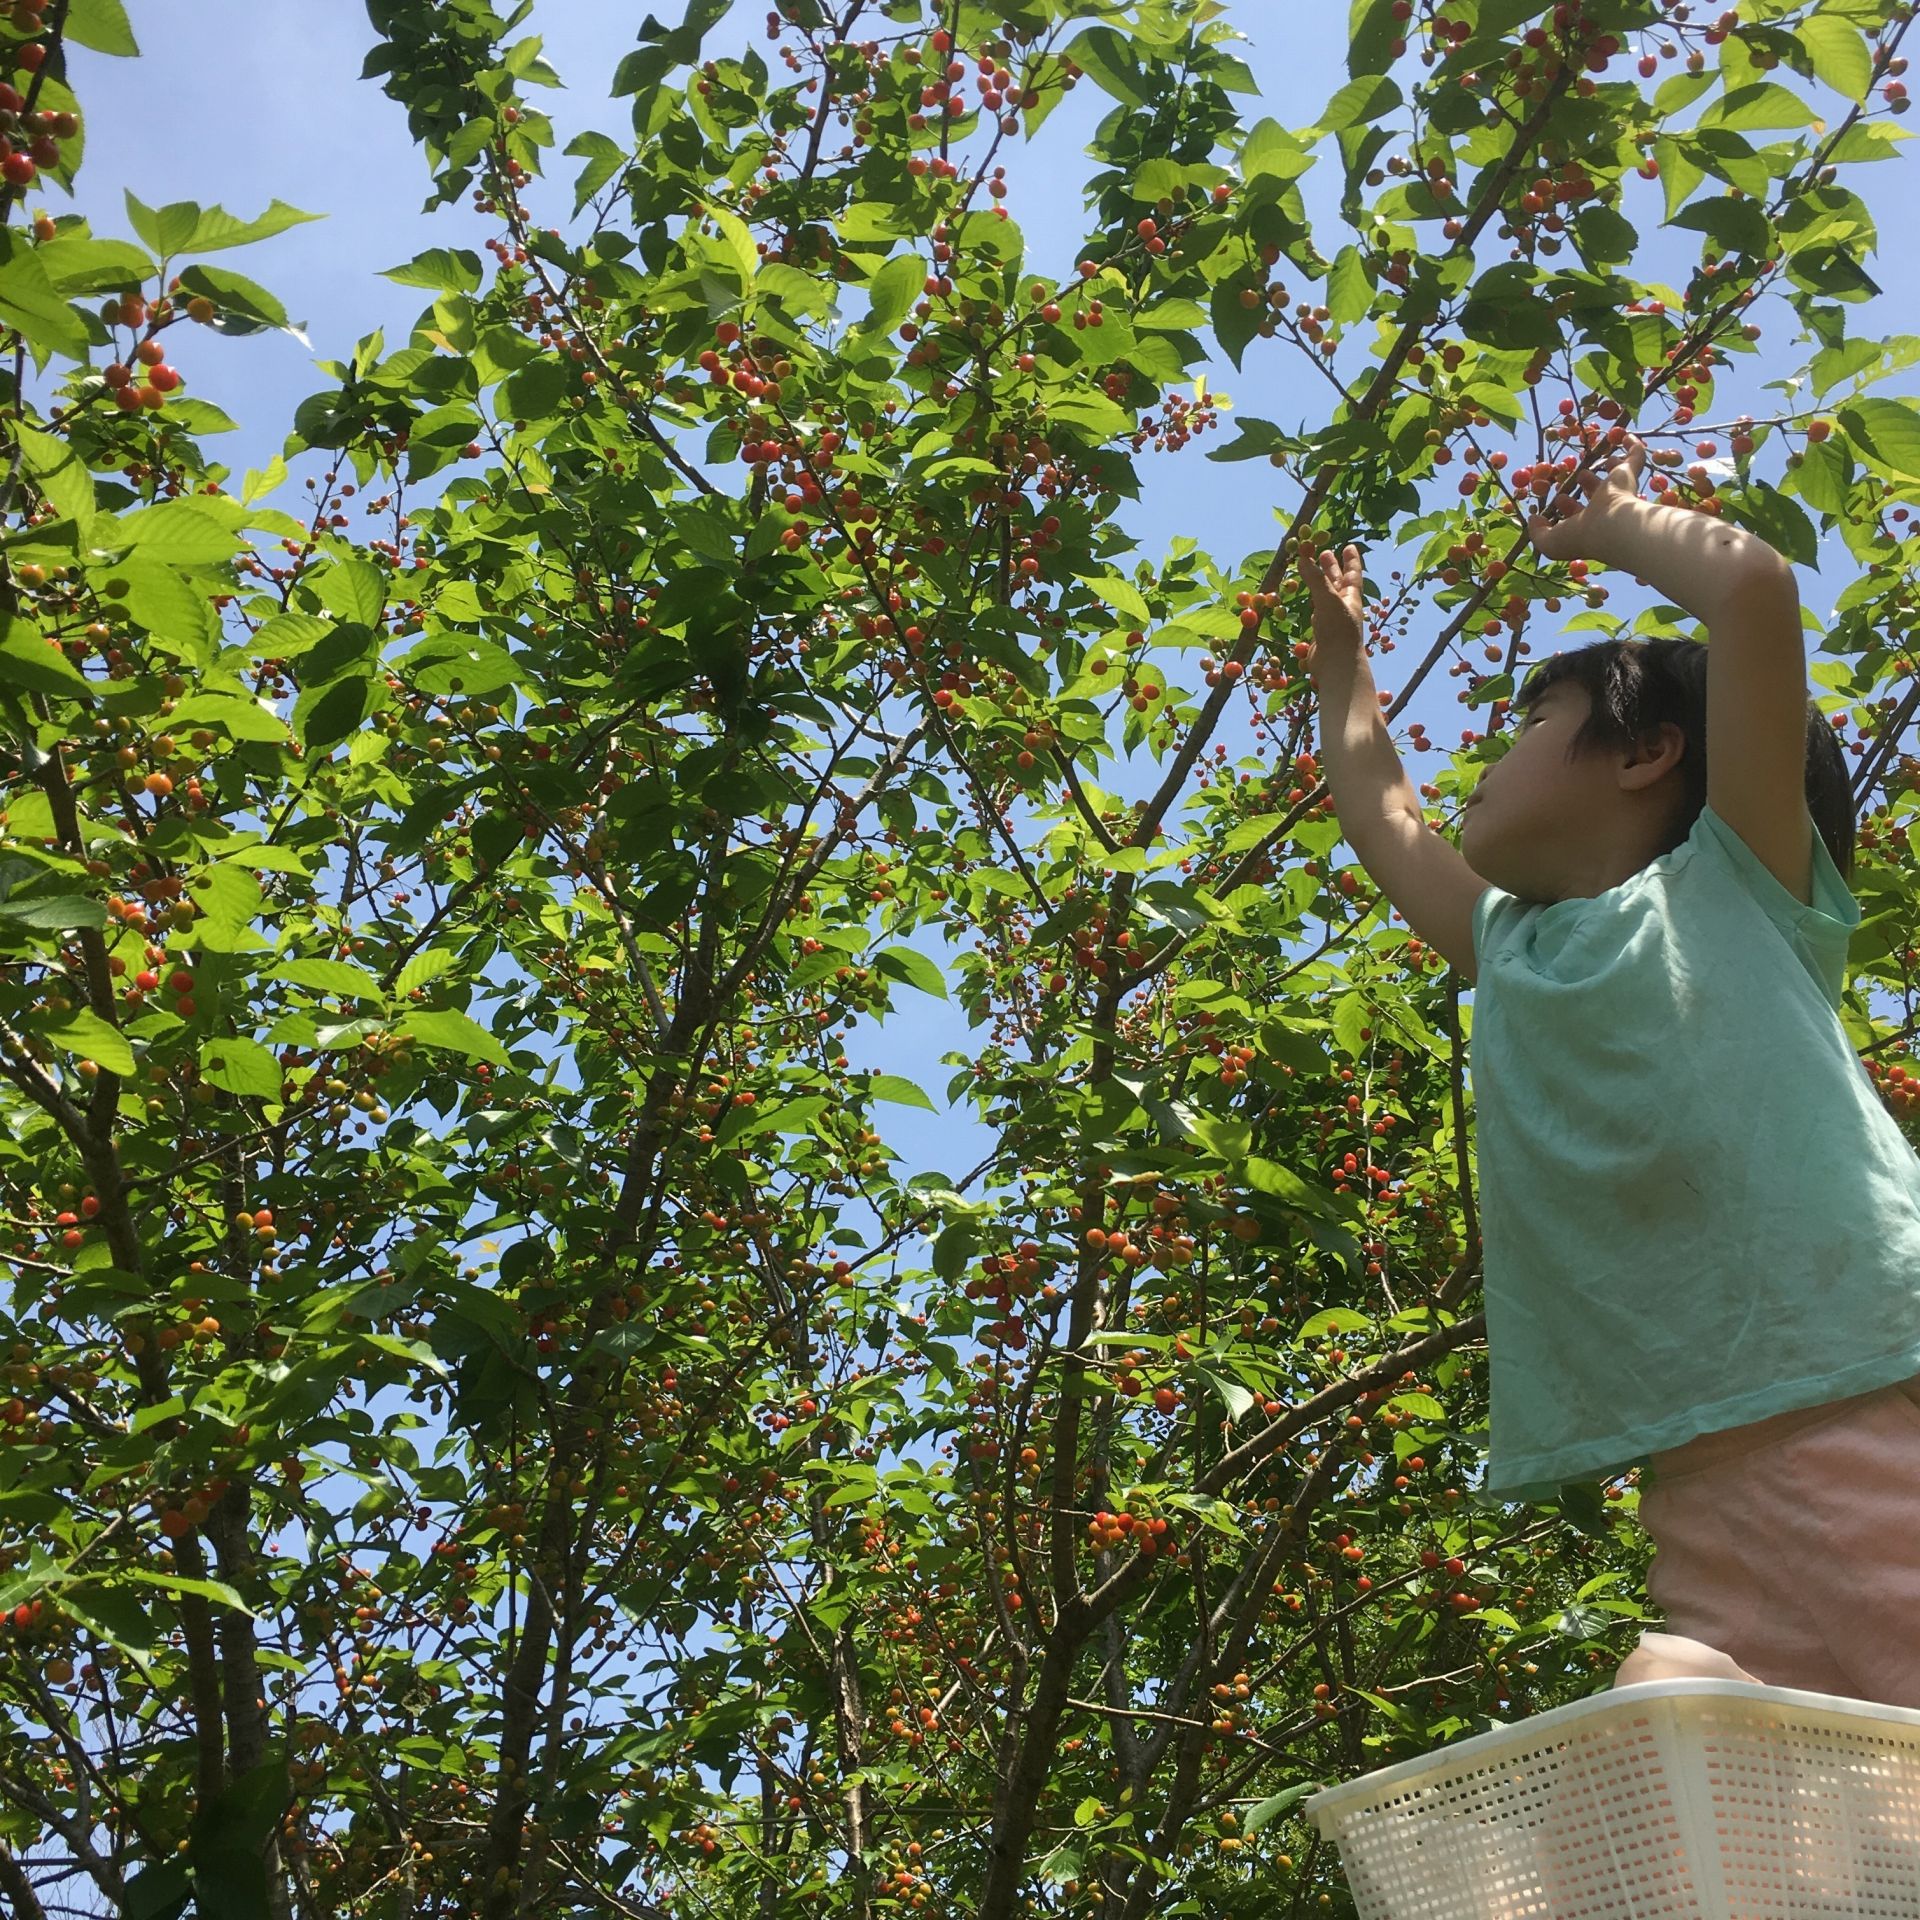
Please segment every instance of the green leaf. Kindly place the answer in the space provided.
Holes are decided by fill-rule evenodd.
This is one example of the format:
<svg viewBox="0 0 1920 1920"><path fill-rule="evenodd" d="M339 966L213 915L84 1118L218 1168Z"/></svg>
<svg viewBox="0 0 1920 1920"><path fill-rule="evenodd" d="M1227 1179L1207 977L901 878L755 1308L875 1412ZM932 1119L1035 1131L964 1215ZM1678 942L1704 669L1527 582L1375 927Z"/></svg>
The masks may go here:
<svg viewBox="0 0 1920 1920"><path fill-rule="evenodd" d="M740 218L724 207L709 206L708 211L740 272L743 286L751 288L759 265L758 249L750 231Z"/></svg>
<svg viewBox="0 0 1920 1920"><path fill-rule="evenodd" d="M35 256L35 250L11 227L0 226L0 320L17 331L35 350L37 360L43 363L48 353L55 351L82 360L88 352L88 335L85 325L52 284L46 268Z"/></svg>
<svg viewBox="0 0 1920 1920"><path fill-rule="evenodd" d="M401 284L445 292L476 292L482 284L482 266L477 252L466 249L433 248L416 255L411 261L390 269L379 270L382 276Z"/></svg>
<svg viewBox="0 0 1920 1920"><path fill-rule="evenodd" d="M266 211L251 221L240 221L220 207L202 208L191 202L172 203L157 210L147 208L128 190L125 194L131 225L144 242L162 255L219 250L267 239L297 224L326 217L299 210L275 198Z"/></svg>
<svg viewBox="0 0 1920 1920"><path fill-rule="evenodd" d="M1315 140L1329 133L1335 133L1376 120L1404 103L1399 85L1385 75L1365 75L1346 82L1330 99L1310 137Z"/></svg>
<svg viewBox="0 0 1920 1920"><path fill-rule="evenodd" d="M453 631L432 635L402 661L418 691L429 693L462 693L470 697L480 697L515 683L516 671L514 657L493 642Z"/></svg>
<svg viewBox="0 0 1920 1920"><path fill-rule="evenodd" d="M1816 117L1810 105L1789 89L1779 83L1763 81L1737 87L1721 95L1701 114L1699 126L1721 126L1735 130L1796 129L1808 126Z"/></svg>
<svg viewBox="0 0 1920 1920"><path fill-rule="evenodd" d="M1281 181L1293 179L1309 170L1315 163L1315 157L1306 145L1273 118L1262 118L1248 133L1239 155L1242 177L1250 183L1265 175Z"/></svg>
<svg viewBox="0 0 1920 1920"><path fill-rule="evenodd" d="M1364 1331L1372 1325L1367 1316L1355 1310L1342 1308L1327 1308L1313 1315L1301 1327L1294 1338L1296 1345L1321 1338L1328 1334L1343 1335L1347 1333Z"/></svg>
<svg viewBox="0 0 1920 1920"><path fill-rule="evenodd" d="M876 1099L938 1111L930 1097L914 1082L899 1076L888 1074L875 1074L870 1083L870 1092Z"/></svg>
<svg viewBox="0 0 1920 1920"><path fill-rule="evenodd" d="M100 902L79 895L51 895L22 899L14 897L0 903L0 918L40 931L61 931L79 928L104 928L108 920L106 909Z"/></svg>
<svg viewBox="0 0 1920 1920"><path fill-rule="evenodd" d="M1242 303L1240 296L1242 288L1235 277L1225 277L1216 283L1211 298L1211 319L1216 340L1238 371L1242 366L1242 356L1248 344L1257 336L1264 309L1264 301L1250 307Z"/></svg>
<svg viewBox="0 0 1920 1920"><path fill-rule="evenodd" d="M281 981L308 987L330 996L354 998L383 1004L386 997L373 976L364 969L343 961L323 959L295 959L277 965L260 976L263 981Z"/></svg>
<svg viewBox="0 0 1920 1920"><path fill-rule="evenodd" d="M273 1052L257 1041L241 1037L221 1037L205 1040L200 1049L201 1080L236 1095L278 1101L282 1093L283 1072Z"/></svg>
<svg viewBox="0 0 1920 1920"><path fill-rule="evenodd" d="M835 304L831 287L815 277L778 261L762 263L755 281L756 299L777 301L789 316L796 318L819 316L834 312Z"/></svg>
<svg viewBox="0 0 1920 1920"><path fill-rule="evenodd" d="M1669 226L1706 232L1721 251L1761 258L1770 252L1773 234L1763 209L1754 200L1725 197L1693 201L1670 220Z"/></svg>
<svg viewBox="0 0 1920 1920"><path fill-rule="evenodd" d="M1725 514L1734 524L1752 529L1795 565L1818 567L1818 537L1812 524L1798 503L1771 486L1755 481L1744 488L1723 486L1718 490Z"/></svg>
<svg viewBox="0 0 1920 1920"><path fill-rule="evenodd" d="M215 951L238 952L259 944L258 937L252 933L251 922L260 909L262 898L261 884L245 866L220 861L190 874L187 888L200 914L195 926L201 944Z"/></svg>
<svg viewBox="0 0 1920 1920"><path fill-rule="evenodd" d="M1920 413L1909 402L1880 398L1864 398L1840 409L1837 418L1850 439L1880 464L1905 479L1920 480Z"/></svg>
<svg viewBox="0 0 1920 1920"><path fill-rule="evenodd" d="M164 256L179 252L198 224L202 209L195 203L183 202L171 203L159 209L149 208L128 189L123 189L129 220L137 235L157 254Z"/></svg>
<svg viewBox="0 0 1920 1920"><path fill-rule="evenodd" d="M104 291L123 292L137 287L155 274L156 264L146 251L122 240L81 237L76 230L63 230L54 240L34 248L34 257L41 263L53 288L67 298Z"/></svg>
<svg viewBox="0 0 1920 1920"><path fill-rule="evenodd" d="M275 295L251 280L224 269L195 265L183 270L179 276L182 288L189 295L200 294L213 301L220 317L238 315L260 326L293 330L284 306Z"/></svg>
<svg viewBox="0 0 1920 1920"><path fill-rule="evenodd" d="M1255 1834L1308 1796L1322 1790L1331 1783L1305 1782L1286 1789L1255 1806L1242 1821L1241 1831L1249 1837Z"/></svg>
<svg viewBox="0 0 1920 1920"><path fill-rule="evenodd" d="M405 964L395 982L393 992L396 999L405 999L416 988L423 986L444 975L455 963L456 955L443 948L428 948L417 954Z"/></svg>
<svg viewBox="0 0 1920 1920"><path fill-rule="evenodd" d="M261 660L290 660L320 643L335 628L331 620L324 620L315 612L277 612L268 620L262 621L247 650Z"/></svg>
<svg viewBox="0 0 1920 1920"><path fill-rule="evenodd" d="M380 648L380 635L367 623L344 619L335 625L304 655L301 676L305 685L293 711L293 725L297 731L327 684L351 674L367 675L371 670L371 658Z"/></svg>
<svg viewBox="0 0 1920 1920"><path fill-rule="evenodd" d="M1392 46L1395 40L1404 37L1404 24L1394 16L1394 0L1351 0L1348 31L1347 68L1351 77L1385 73L1393 62Z"/></svg>
<svg viewBox="0 0 1920 1920"><path fill-rule="evenodd" d="M114 1581L129 1580L160 1587L173 1592L191 1594L258 1619L258 1613L247 1605L236 1589L221 1581L187 1576L135 1566L122 1565L110 1576Z"/></svg>
<svg viewBox="0 0 1920 1920"><path fill-rule="evenodd" d="M1109 27L1093 25L1064 49L1064 56L1079 66L1101 89L1126 106L1148 107L1155 95L1128 39Z"/></svg>
<svg viewBox="0 0 1920 1920"><path fill-rule="evenodd" d="M10 620L0 641L0 687L11 687L33 692L66 696L90 689L91 684L69 660L58 645L51 645L24 620Z"/></svg>
<svg viewBox="0 0 1920 1920"><path fill-rule="evenodd" d="M1200 1374L1226 1407L1229 1424L1236 1424L1255 1406L1255 1395L1241 1383L1206 1369L1200 1369Z"/></svg>
<svg viewBox="0 0 1920 1920"><path fill-rule="evenodd" d="M81 1008L67 1015L58 1024L42 1029L44 1036L64 1051L95 1061L103 1068L124 1078L134 1073L134 1057L130 1041L121 1030L89 1009Z"/></svg>
<svg viewBox="0 0 1920 1920"><path fill-rule="evenodd" d="M1364 316L1370 307L1373 291L1358 247L1347 245L1342 248L1336 257L1328 277L1327 306L1333 323L1342 327L1350 325Z"/></svg>
<svg viewBox="0 0 1920 1920"><path fill-rule="evenodd" d="M116 57L138 57L140 51L122 0L71 0L64 27L65 38L70 42Z"/></svg>
<svg viewBox="0 0 1920 1920"><path fill-rule="evenodd" d="M1144 627L1151 617L1147 604L1137 588L1120 576L1112 574L1076 575L1077 580L1105 604Z"/></svg>
<svg viewBox="0 0 1920 1920"><path fill-rule="evenodd" d="M394 1033L411 1035L421 1043L510 1068L512 1061L496 1038L466 1013L453 1009L417 1010L406 1013L394 1024Z"/></svg>
<svg viewBox="0 0 1920 1920"><path fill-rule="evenodd" d="M1872 60L1866 38L1857 26L1833 13L1818 13L1804 20L1792 31L1806 49L1816 77L1845 98L1857 102L1864 101L1872 80Z"/></svg>
<svg viewBox="0 0 1920 1920"><path fill-rule="evenodd" d="M1676 138L1663 134L1656 138L1654 152L1664 189L1666 220L1671 221L1693 191L1706 177L1705 169L1694 159L1691 152Z"/></svg>
<svg viewBox="0 0 1920 1920"><path fill-rule="evenodd" d="M256 1920L271 1909L270 1886L263 1855L266 1836L282 1815L291 1791L283 1759L274 1757L253 1768L199 1806L191 1826L188 1856L194 1870L195 1920Z"/></svg>
<svg viewBox="0 0 1920 1920"><path fill-rule="evenodd" d="M608 136L594 131L586 131L577 136L563 151L567 156L587 158L587 163L576 180L573 213L577 216L592 196L618 171L628 158L626 151Z"/></svg>
<svg viewBox="0 0 1920 1920"><path fill-rule="evenodd" d="M888 261L876 272L869 286L870 310L852 331L861 336L887 334L902 323L922 294L928 268L915 254L896 257Z"/></svg>
<svg viewBox="0 0 1920 1920"><path fill-rule="evenodd" d="M1581 252L1590 264L1600 265L1631 262L1639 245L1639 234L1632 224L1611 208L1595 205L1583 209L1575 216L1574 229Z"/></svg>
<svg viewBox="0 0 1920 1920"><path fill-rule="evenodd" d="M17 424L13 431L21 449L24 464L39 490L63 517L74 520L84 528L93 515L96 503L94 484L84 462L66 440Z"/></svg>
<svg viewBox="0 0 1920 1920"><path fill-rule="evenodd" d="M1077 425L1085 429L1098 441L1109 440L1132 431L1133 417L1128 410L1102 393L1087 391L1067 393L1052 401L1048 411L1051 419Z"/></svg>
<svg viewBox="0 0 1920 1920"><path fill-rule="evenodd" d="M192 1877L186 1860L174 1858L146 1867L127 1882L121 1920L176 1920L193 1898Z"/></svg>
<svg viewBox="0 0 1920 1920"><path fill-rule="evenodd" d="M330 747L353 734L365 720L371 706L371 680L364 675L349 674L316 688L304 689L296 702L290 721L305 750L316 751Z"/></svg>
<svg viewBox="0 0 1920 1920"><path fill-rule="evenodd" d="M380 620L387 594L387 579L381 568L361 556L349 555L337 559L312 583L325 609L341 620L370 625Z"/></svg>
<svg viewBox="0 0 1920 1920"><path fill-rule="evenodd" d="M118 517L109 525L104 519L95 530L95 539L129 549L138 548L142 555L181 566L195 567L217 565L231 560L243 542L232 513L218 510L205 497L160 502Z"/></svg>
<svg viewBox="0 0 1920 1920"><path fill-rule="evenodd" d="M925 955L911 948L896 946L879 950L872 961L877 970L942 1000L949 998L943 975L937 965Z"/></svg>
<svg viewBox="0 0 1920 1920"><path fill-rule="evenodd" d="M182 731L197 727L217 728L234 740L250 740L279 745L286 742L288 730L285 721L257 700L222 694L199 694L180 701L170 718L172 726ZM262 657L287 657L264 645L258 646ZM270 622L259 630L263 636Z"/></svg>
<svg viewBox="0 0 1920 1920"><path fill-rule="evenodd" d="M1180 296L1157 298L1152 306L1134 315L1134 325L1137 331L1169 331L1199 328L1207 323L1208 314L1196 301Z"/></svg>

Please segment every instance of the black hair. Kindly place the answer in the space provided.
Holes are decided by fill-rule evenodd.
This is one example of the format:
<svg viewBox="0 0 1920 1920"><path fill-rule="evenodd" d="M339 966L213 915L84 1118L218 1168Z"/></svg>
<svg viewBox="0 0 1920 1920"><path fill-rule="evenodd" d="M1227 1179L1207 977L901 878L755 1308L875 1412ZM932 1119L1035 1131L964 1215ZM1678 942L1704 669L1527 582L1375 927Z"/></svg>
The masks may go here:
<svg viewBox="0 0 1920 1920"><path fill-rule="evenodd" d="M1588 752L1623 752L1669 721L1679 726L1687 743L1680 764L1683 797L1657 856L1686 842L1707 798L1707 644L1695 640L1666 638L1640 640L1615 638L1556 654L1536 663L1512 702L1522 714L1552 686L1568 681L1587 690L1592 708L1570 745L1569 760ZM1810 696L1807 705L1806 796L1809 812L1841 876L1851 875L1856 825L1849 769L1831 723Z"/></svg>

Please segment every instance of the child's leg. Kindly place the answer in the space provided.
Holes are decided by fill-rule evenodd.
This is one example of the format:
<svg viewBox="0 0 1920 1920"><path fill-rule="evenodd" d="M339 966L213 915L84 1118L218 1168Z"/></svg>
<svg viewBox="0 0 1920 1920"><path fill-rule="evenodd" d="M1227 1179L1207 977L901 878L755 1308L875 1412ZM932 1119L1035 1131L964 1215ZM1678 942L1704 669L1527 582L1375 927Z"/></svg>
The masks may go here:
<svg viewBox="0 0 1920 1920"><path fill-rule="evenodd" d="M1656 1471L1643 1493L1639 1515L1658 1548L1649 1575L1649 1595L1667 1616L1667 1635L1704 1644L1765 1685L1920 1708L1920 1385L1909 1383L1765 1423L1765 1443L1740 1453L1733 1433L1711 1464L1675 1476ZM1644 1680L1664 1654L1656 1643L1645 1661L1630 1658L1617 1685Z"/></svg>

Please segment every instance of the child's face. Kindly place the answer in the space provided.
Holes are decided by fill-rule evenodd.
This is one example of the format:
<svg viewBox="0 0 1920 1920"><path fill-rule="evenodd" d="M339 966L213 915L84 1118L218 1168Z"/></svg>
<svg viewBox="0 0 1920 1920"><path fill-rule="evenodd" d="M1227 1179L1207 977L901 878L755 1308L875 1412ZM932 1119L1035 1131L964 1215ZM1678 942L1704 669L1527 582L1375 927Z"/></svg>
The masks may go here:
<svg viewBox="0 0 1920 1920"><path fill-rule="evenodd" d="M1478 876L1523 900L1544 903L1602 893L1641 869L1653 858L1671 811L1684 735L1677 726L1663 728L1660 746L1630 755L1589 753L1569 760L1569 746L1590 712L1590 695L1576 684L1561 681L1548 689L1525 715L1506 753L1484 771L1462 816L1459 845L1463 857Z"/></svg>

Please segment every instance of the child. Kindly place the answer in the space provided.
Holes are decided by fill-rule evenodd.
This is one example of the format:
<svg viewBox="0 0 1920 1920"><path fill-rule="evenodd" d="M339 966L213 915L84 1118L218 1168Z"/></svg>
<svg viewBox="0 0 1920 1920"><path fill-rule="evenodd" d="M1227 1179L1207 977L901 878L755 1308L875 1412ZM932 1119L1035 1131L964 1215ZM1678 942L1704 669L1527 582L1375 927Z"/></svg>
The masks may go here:
<svg viewBox="0 0 1920 1920"><path fill-rule="evenodd" d="M1528 535L1550 559L1594 559L1634 574L1705 622L1710 643L1610 641L1540 662L1513 703L1524 725L1469 798L1457 851L1430 828L1391 744L1365 658L1363 576L1357 548L1308 560L1324 762L1345 838L1414 931L1477 986L1471 1035L1491 1402L1490 1494L1521 1501L1642 1466L1641 1518L1655 1545L1648 1592L1673 1632L1646 1634L1614 1684L1703 1673L1920 1709L1920 1163L1877 1097L1837 1016L1849 936L1862 914L1849 889L1854 819L1846 760L1806 688L1799 598L1790 566L1754 534L1639 496L1644 448L1634 439L1567 519L1531 518Z"/></svg>

